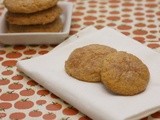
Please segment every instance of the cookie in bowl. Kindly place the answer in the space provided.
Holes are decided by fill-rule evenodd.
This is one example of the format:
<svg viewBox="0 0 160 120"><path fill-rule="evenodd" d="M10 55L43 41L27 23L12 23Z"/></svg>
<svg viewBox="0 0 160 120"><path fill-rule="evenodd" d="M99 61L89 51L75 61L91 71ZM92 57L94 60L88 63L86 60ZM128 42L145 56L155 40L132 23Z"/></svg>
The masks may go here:
<svg viewBox="0 0 160 120"><path fill-rule="evenodd" d="M8 29L7 33L11 33L34 32L61 32L63 28L62 20L58 20L61 19L61 14L63 13L62 8L58 6L57 2L59 1L57 0L34 0L4 0L4 4L8 11L6 15L6 20L8 25Z"/></svg>
<svg viewBox="0 0 160 120"><path fill-rule="evenodd" d="M8 24L8 32L11 33L19 33L30 32L28 33L33 32L60 32L62 30L63 26L63 24L60 18L57 18L55 21L47 24L37 25L20 25Z"/></svg>
<svg viewBox="0 0 160 120"><path fill-rule="evenodd" d="M44 10L52 7L56 5L58 1L59 0L4 0L4 4L7 9L11 12L14 13L32 13Z"/></svg>
<svg viewBox="0 0 160 120"><path fill-rule="evenodd" d="M34 13L27 14L23 13L18 14L10 12L7 12L6 19L9 24L20 25L32 25L43 24L47 24L52 22L62 14L62 10L59 6L55 6L46 10L41 11Z"/></svg>

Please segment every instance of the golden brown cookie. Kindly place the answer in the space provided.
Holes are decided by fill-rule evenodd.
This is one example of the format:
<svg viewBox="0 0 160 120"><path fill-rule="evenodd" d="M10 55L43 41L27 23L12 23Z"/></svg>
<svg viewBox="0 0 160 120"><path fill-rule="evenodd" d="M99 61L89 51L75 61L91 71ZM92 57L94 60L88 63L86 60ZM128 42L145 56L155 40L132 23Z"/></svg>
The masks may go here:
<svg viewBox="0 0 160 120"><path fill-rule="evenodd" d="M103 82L107 89L108 89L114 93L121 95L134 95L139 93L145 90L149 81L150 74L148 69L147 67L140 59L133 55L125 52L115 52L117 53L112 53L108 55L106 59L104 61L102 66L101 77L101 81Z"/></svg>
<svg viewBox="0 0 160 120"><path fill-rule="evenodd" d="M59 17L62 12L62 9L59 7L57 6L55 6L53 7L43 11L41 11L34 13L27 14L23 13L18 13L20 14L8 12L7 15L6 19L10 24L21 25L29 25L42 24L46 24L52 22L58 17Z"/></svg>
<svg viewBox="0 0 160 120"><path fill-rule="evenodd" d="M48 24L42 25L18 25L8 24L8 32L13 33L29 32L60 32L62 30L63 26L63 24L60 18L58 19L57 19L53 22Z"/></svg>
<svg viewBox="0 0 160 120"><path fill-rule="evenodd" d="M102 65L102 62L103 60L109 53L116 52L116 50L107 46L96 44L92 44L79 48L75 49L70 55L68 59L65 63L65 69L66 73L75 78L83 81L90 82L96 82L100 81L100 73Z"/></svg>
<svg viewBox="0 0 160 120"><path fill-rule="evenodd" d="M40 11L47 9L56 5L58 0L4 0L4 4L5 6L10 12L15 13L32 13Z"/></svg>

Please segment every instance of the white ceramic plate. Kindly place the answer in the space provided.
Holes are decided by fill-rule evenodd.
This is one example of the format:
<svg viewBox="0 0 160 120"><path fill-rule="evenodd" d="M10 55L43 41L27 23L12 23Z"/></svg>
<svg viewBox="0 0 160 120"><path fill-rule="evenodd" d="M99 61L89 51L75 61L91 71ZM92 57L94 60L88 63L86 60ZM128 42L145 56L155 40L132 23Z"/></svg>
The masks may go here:
<svg viewBox="0 0 160 120"><path fill-rule="evenodd" d="M73 4L68 2L59 2L58 4L63 10L63 12L61 16L62 21L64 25L62 32L56 33L57 32L50 33L52 32L47 32L29 33L6 33L7 29L7 25L6 23L5 16L7 11L6 9L4 10L0 20L0 43L5 44L38 44L58 44L62 42L69 34L70 29L71 21L72 12Z"/></svg>

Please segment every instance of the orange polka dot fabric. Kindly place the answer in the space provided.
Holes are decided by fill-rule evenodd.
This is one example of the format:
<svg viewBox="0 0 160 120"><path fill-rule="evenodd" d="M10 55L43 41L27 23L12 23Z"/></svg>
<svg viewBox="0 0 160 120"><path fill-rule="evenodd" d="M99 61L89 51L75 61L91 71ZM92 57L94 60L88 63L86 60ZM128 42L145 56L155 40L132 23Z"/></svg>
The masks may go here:
<svg viewBox="0 0 160 120"><path fill-rule="evenodd" d="M27 59L45 54L51 50L57 45L16 45L12 46L6 45L0 45L0 119L5 120L10 120L8 119L17 120L26 120L30 119L37 120L92 120L86 116L75 108L64 101L57 96L47 90L30 78L18 70L16 66L17 61ZM71 35L79 31L83 28L87 26L94 25L98 30L106 26L114 28L126 35L160 53L160 0L96 0L62 0L74 3L74 7L72 19L72 23L71 27L70 34ZM142 119L140 120L155 120L160 119L160 111ZM3 5L0 5L0 16L4 8Z"/></svg>

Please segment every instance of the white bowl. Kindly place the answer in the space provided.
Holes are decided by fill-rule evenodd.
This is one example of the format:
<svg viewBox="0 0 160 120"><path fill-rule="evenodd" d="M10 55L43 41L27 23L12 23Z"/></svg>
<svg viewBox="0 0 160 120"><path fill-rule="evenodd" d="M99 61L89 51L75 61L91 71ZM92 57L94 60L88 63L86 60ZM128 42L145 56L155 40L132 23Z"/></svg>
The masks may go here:
<svg viewBox="0 0 160 120"><path fill-rule="evenodd" d="M68 2L58 2L58 4L63 10L63 12L61 16L60 16L64 25L63 28L62 32L43 32L25 33L9 33L5 32L7 31L6 16L5 18L7 10L6 9L4 10L2 15L0 19L0 43L5 44L11 44L9 45L16 44L58 44L64 41L65 39L69 34L71 24L71 20L72 14L73 4Z"/></svg>

